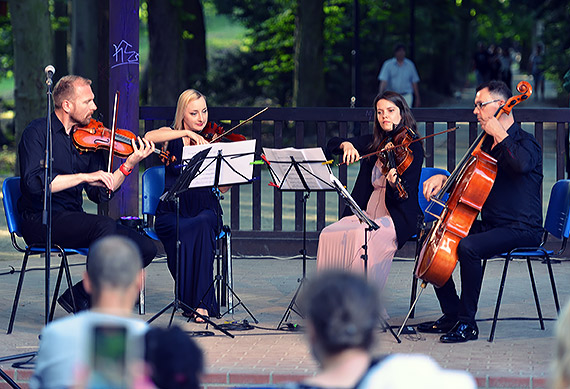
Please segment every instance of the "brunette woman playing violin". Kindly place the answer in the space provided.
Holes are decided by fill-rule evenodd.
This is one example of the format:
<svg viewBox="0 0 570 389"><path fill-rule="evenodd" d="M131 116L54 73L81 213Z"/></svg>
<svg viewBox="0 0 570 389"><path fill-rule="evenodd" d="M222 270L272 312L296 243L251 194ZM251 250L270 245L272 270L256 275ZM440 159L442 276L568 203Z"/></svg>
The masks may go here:
<svg viewBox="0 0 570 389"><path fill-rule="evenodd" d="M386 169L381 157L374 155L361 161L360 170L351 195L360 206L381 228L370 233L368 244L368 273L371 280L382 290L387 278L395 252L416 232L418 220L422 213L418 203L418 187L424 155L423 148L420 142L413 142L408 147L413 159L405 171L398 176L396 166ZM373 135L365 135L349 139L333 138L329 141L327 147L332 153L341 154L343 162L352 163L358 160L362 154L378 151L381 145L387 149L393 143L387 142L388 136L398 140L401 131L410 131L415 137L416 123L407 104L401 95L388 90L374 99L375 116ZM317 269L342 268L363 271L362 248L364 241L364 227L355 216L350 216L350 210L347 206L343 219L323 229L319 241L317 259ZM399 183L407 193L407 198L400 195L397 187Z"/></svg>
<svg viewBox="0 0 570 389"><path fill-rule="evenodd" d="M62 247L79 248L89 247L92 242L101 237L113 234L126 235L137 244L141 251L145 267L151 262L157 251L155 244L148 238L106 216L85 213L82 206L84 190L91 201L98 203L109 201L108 190L117 191L129 173L136 170L138 163L154 151L154 143L139 139L132 141L133 153L113 172L107 172L107 153L103 151L81 153L74 145L70 135L75 126L86 126L97 108L95 103L90 80L74 75L68 75L61 78L54 87L53 94L55 108L50 118L52 127L52 160L53 178L51 182L52 202L52 226L51 233L52 243ZM19 143L19 154L22 197L18 209L22 216L22 232L27 244L45 244L46 234L42 219L44 188L44 167L46 136L46 117L32 121L26 128ZM89 308L89 297L83 288L82 283L78 283L73 288L77 310ZM69 291L64 292L58 301L68 312L74 310L71 301L71 295Z"/></svg>
<svg viewBox="0 0 570 389"><path fill-rule="evenodd" d="M181 300L202 315L218 316L219 308L215 300L214 288L208 288L213 279L213 265L215 249L215 239L219 225L217 215L221 215L219 203L211 188L195 188L184 192L180 198L180 226L181 256L180 282ZM193 89L187 89L179 96L173 128L165 127L148 132L144 137L156 143L167 143L167 150L178 161L182 161L182 151L184 146L210 143L200 134L208 122L208 110L205 96ZM169 269L174 279L176 272L176 208L174 203L161 201L158 206L155 222L155 229L165 248ZM165 191L169 190L181 172L181 167L171 163L165 170ZM195 317L197 323L203 320L199 317ZM184 312L185 317L191 313Z"/></svg>
<svg viewBox="0 0 570 389"><path fill-rule="evenodd" d="M438 320L419 324L418 329L423 332L441 333L440 341L444 343L464 342L478 338L478 330L475 319L482 280L482 259L487 259L520 246L538 246L542 237L542 206L540 198L540 191L542 184L542 154L540 145L532 135L522 130L515 120L512 114L505 114L495 117L498 111L512 95L510 89L502 81L490 81L479 86L476 93L474 113L487 135L480 149L497 160L497 174L490 192L480 212L481 220L474 222L467 236L460 240L457 249L461 280L461 296L457 294L452 277L440 288L434 288L444 315ZM423 193L427 199L435 195L445 183L446 176L433 176L424 183Z"/></svg>

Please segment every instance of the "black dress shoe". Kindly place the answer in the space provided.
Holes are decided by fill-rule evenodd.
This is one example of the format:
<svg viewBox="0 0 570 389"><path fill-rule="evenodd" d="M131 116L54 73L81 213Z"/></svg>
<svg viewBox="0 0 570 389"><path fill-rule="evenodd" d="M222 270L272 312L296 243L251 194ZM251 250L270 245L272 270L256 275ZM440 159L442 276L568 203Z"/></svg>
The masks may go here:
<svg viewBox="0 0 570 389"><path fill-rule="evenodd" d="M478 339L478 329L476 325L463 322L458 322L457 324L451 331L440 337L440 341L443 343L460 343Z"/></svg>
<svg viewBox="0 0 570 389"><path fill-rule="evenodd" d="M57 301L60 306L69 313L76 313L90 308L90 296L85 290L83 286L83 282L81 281L72 287L73 291L73 296L75 300L75 305L76 309L73 308L73 306L70 289L68 289L64 292L60 296Z"/></svg>
<svg viewBox="0 0 570 389"><path fill-rule="evenodd" d="M444 314L444 315L437 320L436 321L432 321L420 323L417 327L418 331L426 333L446 333L450 331L454 327L459 320L455 317L451 317Z"/></svg>

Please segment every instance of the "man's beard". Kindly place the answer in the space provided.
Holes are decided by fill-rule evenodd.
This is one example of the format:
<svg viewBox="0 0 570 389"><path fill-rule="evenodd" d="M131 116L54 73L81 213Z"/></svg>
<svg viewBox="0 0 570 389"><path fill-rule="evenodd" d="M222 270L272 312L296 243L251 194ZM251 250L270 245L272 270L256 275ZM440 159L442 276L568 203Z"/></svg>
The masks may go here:
<svg viewBox="0 0 570 389"><path fill-rule="evenodd" d="M86 126L90 123L91 119L91 115L86 118L80 119L75 116L71 116L71 119L79 126Z"/></svg>

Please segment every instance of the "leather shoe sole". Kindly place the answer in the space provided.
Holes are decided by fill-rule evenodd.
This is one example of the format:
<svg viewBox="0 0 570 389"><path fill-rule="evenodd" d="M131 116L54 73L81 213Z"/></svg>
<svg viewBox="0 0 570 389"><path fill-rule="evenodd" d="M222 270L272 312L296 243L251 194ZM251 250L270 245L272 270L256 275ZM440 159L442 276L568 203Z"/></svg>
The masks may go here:
<svg viewBox="0 0 570 389"><path fill-rule="evenodd" d="M445 334L452 330L457 323L457 318L451 318L445 315L444 315L437 320L433 321L425 322L418 324L417 329L419 332L428 333L441 333Z"/></svg>
<svg viewBox="0 0 570 389"><path fill-rule="evenodd" d="M477 326L466 323L459 322L451 331L440 337L440 341L443 343L461 343L466 342L472 340L477 340L479 332Z"/></svg>

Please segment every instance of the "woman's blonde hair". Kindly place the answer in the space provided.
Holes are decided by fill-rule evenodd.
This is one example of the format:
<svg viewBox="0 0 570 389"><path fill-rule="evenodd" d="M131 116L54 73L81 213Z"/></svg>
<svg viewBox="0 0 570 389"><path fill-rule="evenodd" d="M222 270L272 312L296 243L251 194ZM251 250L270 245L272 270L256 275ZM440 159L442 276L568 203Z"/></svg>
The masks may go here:
<svg viewBox="0 0 570 389"><path fill-rule="evenodd" d="M180 130L184 128L183 125L184 114L189 103L193 101L197 100L202 97L206 101L206 97L198 91L194 89L188 89L183 92L180 95L177 103L177 107L173 127L176 130Z"/></svg>
<svg viewBox="0 0 570 389"><path fill-rule="evenodd" d="M570 302L565 305L565 306L560 315L556 327L556 355L553 363L552 386L553 389L557 389L568 388L570 384Z"/></svg>

